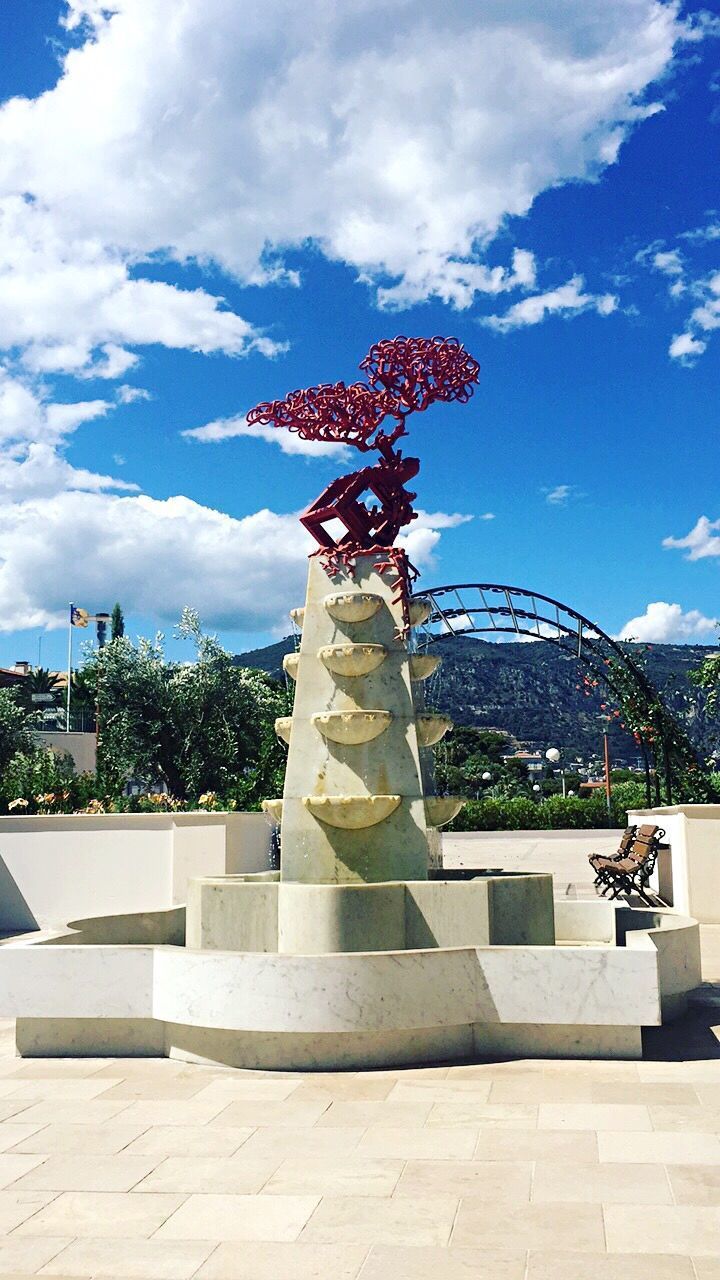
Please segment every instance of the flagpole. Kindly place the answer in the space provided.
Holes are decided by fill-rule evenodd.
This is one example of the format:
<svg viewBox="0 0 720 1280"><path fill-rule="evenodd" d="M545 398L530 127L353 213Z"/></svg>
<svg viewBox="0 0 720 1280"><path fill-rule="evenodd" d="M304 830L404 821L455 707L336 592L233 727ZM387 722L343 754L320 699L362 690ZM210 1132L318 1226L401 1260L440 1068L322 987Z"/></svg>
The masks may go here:
<svg viewBox="0 0 720 1280"><path fill-rule="evenodd" d="M74 605L71 601L69 606L68 629L68 656L67 679L66 712L66 733L70 732L71 685L72 647L72 618Z"/></svg>

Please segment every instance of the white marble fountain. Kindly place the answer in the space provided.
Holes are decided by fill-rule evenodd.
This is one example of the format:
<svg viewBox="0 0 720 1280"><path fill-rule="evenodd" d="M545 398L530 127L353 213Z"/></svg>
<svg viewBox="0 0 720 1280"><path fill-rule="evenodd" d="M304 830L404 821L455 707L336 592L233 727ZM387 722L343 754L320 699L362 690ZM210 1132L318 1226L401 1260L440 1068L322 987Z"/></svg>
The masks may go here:
<svg viewBox="0 0 720 1280"><path fill-rule="evenodd" d="M541 1056L640 1056L641 1028L677 1014L700 979L698 930L695 922L668 911L634 910L597 901L552 903L552 875L484 875L460 882L428 871L432 833L458 811L460 800L426 794L426 751L451 726L446 716L425 711L421 685L439 660L413 652L389 575L369 552L356 557L353 574L331 581L317 557L311 558L305 607L292 612L302 630L301 648L284 665L297 686L292 717L277 721L277 733L290 745L284 795L264 806L282 830L281 871L196 878L189 885L184 939L177 911L103 917L89 926L30 935L0 948L0 1017L16 1017L20 1054L167 1055L259 1068L338 1068L514 1054ZM410 621L422 621L425 605L414 600Z"/></svg>

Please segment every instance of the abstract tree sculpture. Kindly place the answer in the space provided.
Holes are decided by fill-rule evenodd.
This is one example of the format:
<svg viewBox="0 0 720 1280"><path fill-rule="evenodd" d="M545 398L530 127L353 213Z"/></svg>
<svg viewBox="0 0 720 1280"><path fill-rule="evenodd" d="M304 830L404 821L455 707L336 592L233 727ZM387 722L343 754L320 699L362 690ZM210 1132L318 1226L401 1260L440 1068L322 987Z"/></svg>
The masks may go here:
<svg viewBox="0 0 720 1280"><path fill-rule="evenodd" d="M352 445L364 453L375 449L380 455L380 462L334 480L300 517L302 523L317 541L329 570L352 566L353 557L364 551L382 551L397 571L398 589L406 601L413 571L403 550L392 546L401 528L417 517L412 505L416 495L405 487L420 469L417 458L406 458L393 446L406 433L406 420L411 413L423 411L438 401L467 403L479 378L479 364L454 337L408 338L401 336L374 344L361 364L369 383L333 383L292 391L283 399L259 404L247 414L248 423L281 427L296 433L303 439ZM335 538L326 527L332 521L339 521L346 531ZM393 424L389 432L382 429L387 420Z"/></svg>

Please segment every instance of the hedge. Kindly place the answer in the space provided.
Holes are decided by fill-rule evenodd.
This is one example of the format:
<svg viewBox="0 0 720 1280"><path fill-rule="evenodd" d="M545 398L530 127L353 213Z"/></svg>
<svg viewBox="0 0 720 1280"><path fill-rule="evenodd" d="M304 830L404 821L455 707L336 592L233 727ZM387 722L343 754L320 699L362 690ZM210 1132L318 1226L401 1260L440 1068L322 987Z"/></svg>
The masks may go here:
<svg viewBox="0 0 720 1280"><path fill-rule="evenodd" d="M610 823L608 819L605 793L597 791L587 798L554 795L537 801L524 796L502 799L469 800L446 831L478 831L582 829L626 826L627 809L646 807L645 788L639 783L629 782L616 785L612 790Z"/></svg>

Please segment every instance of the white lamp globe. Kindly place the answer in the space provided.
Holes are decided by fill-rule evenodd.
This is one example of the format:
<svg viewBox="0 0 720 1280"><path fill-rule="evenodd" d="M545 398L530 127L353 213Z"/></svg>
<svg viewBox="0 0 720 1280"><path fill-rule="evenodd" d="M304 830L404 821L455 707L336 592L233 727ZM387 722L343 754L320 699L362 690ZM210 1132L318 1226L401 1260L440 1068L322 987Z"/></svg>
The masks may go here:
<svg viewBox="0 0 720 1280"><path fill-rule="evenodd" d="M569 795L567 796L575 796L575 794L576 794L574 789L570 789L567 794Z"/></svg>
<svg viewBox="0 0 720 1280"><path fill-rule="evenodd" d="M482 781L487 782L491 780L492 776L489 771L485 771L482 775Z"/></svg>
<svg viewBox="0 0 720 1280"><path fill-rule="evenodd" d="M533 784L532 790L535 792L539 792L541 789L540 785L536 783L537 784Z"/></svg>
<svg viewBox="0 0 720 1280"><path fill-rule="evenodd" d="M546 759L551 763L556 764L560 761L561 755L559 748L552 747L547 750L545 754Z"/></svg>

